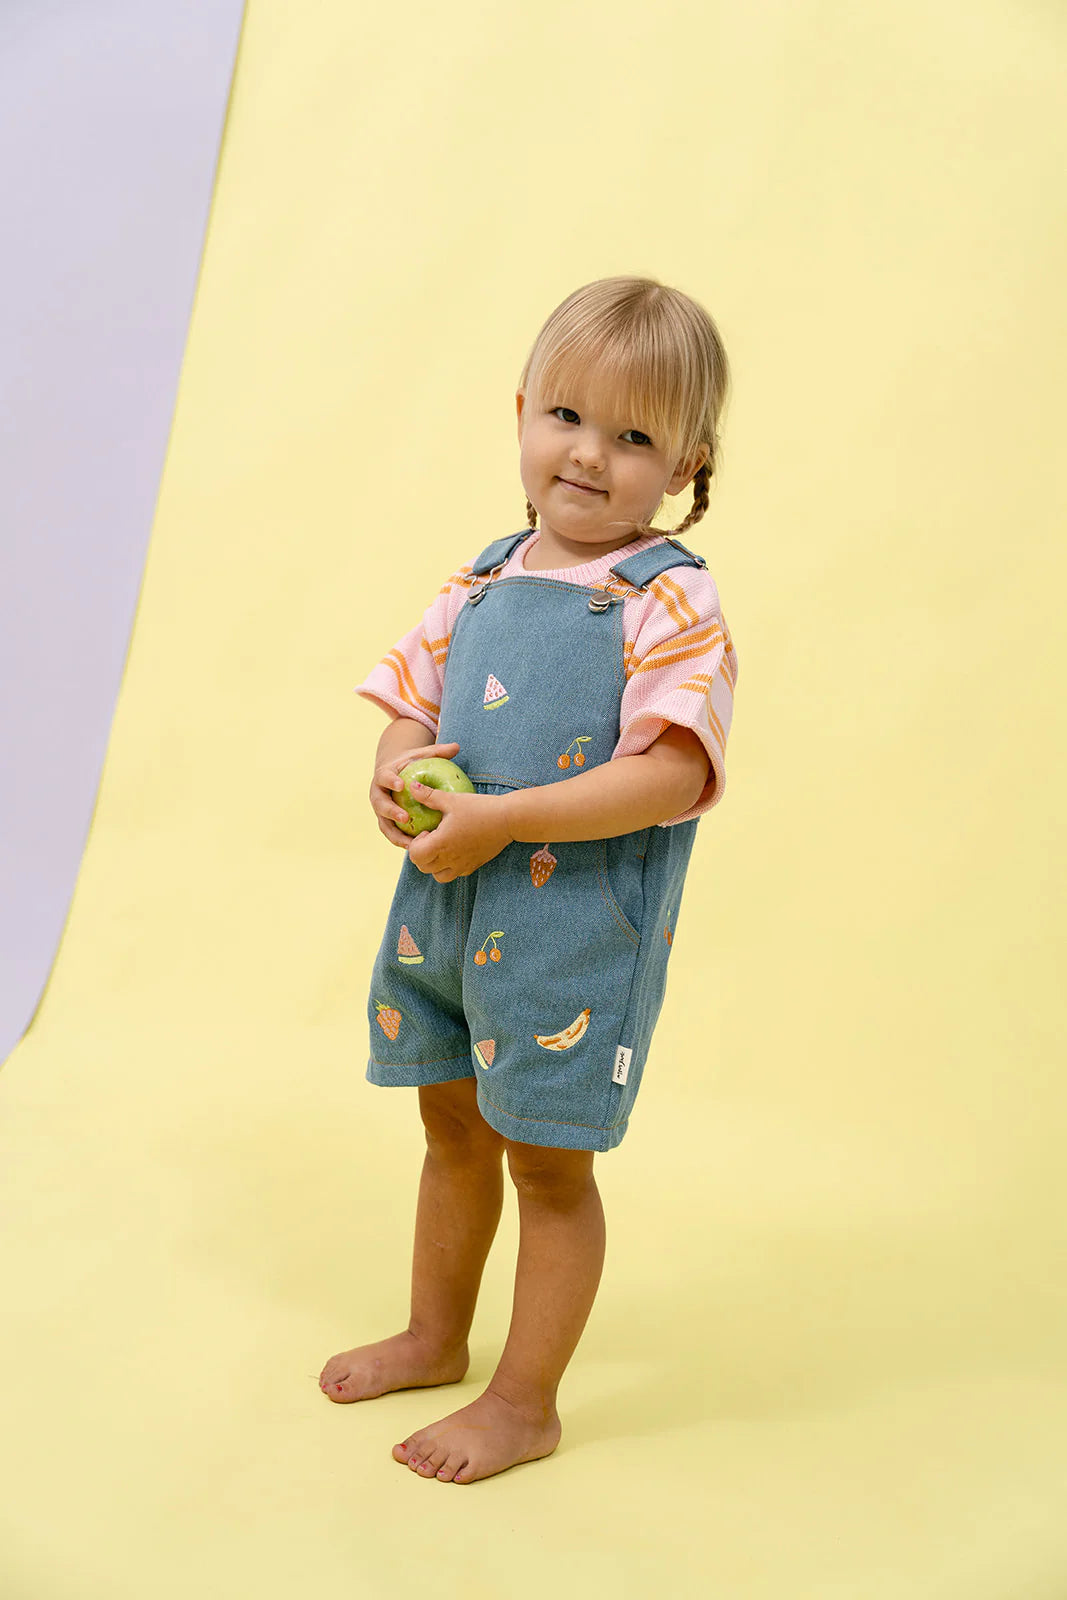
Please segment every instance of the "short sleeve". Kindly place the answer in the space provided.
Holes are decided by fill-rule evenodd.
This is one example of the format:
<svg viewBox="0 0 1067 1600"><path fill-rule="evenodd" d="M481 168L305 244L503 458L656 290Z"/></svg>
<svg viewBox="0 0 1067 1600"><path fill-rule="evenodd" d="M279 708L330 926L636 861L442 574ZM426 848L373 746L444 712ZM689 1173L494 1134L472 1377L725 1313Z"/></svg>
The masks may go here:
<svg viewBox="0 0 1067 1600"><path fill-rule="evenodd" d="M457 614L473 581L472 566L468 563L446 581L418 624L400 639L353 691L387 712L420 721L436 739L441 707L445 665L452 628Z"/></svg>
<svg viewBox="0 0 1067 1600"><path fill-rule="evenodd" d="M720 605L717 587L706 569L675 568L653 581L646 596L628 603L634 607L633 638L625 626L627 680L621 703L619 741L613 753L615 757L643 753L671 722L692 730L701 740L710 762L709 780L694 806L665 824L669 826L698 817L718 804L725 790L727 740L732 718L737 669L736 651Z"/></svg>

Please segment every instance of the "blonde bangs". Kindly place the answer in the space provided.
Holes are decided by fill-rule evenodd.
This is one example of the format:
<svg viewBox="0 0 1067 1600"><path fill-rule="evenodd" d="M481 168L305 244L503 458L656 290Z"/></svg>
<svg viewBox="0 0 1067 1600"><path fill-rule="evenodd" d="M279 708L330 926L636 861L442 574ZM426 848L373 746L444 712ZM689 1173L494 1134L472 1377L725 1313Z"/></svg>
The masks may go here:
<svg viewBox="0 0 1067 1600"><path fill-rule="evenodd" d="M715 455L715 427L728 379L724 350L708 314L683 294L647 278L601 279L576 291L549 316L529 354L519 384L529 403L571 404L592 392L627 418L627 425L643 429L672 462L688 458L702 442Z"/></svg>

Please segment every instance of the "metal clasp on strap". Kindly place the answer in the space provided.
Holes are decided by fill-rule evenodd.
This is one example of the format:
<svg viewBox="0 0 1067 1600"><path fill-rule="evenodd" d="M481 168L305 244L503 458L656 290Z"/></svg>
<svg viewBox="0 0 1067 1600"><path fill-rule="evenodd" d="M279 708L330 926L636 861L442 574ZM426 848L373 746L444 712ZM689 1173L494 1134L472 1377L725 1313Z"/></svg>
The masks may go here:
<svg viewBox="0 0 1067 1600"><path fill-rule="evenodd" d="M482 599L489 585L506 564L507 557L480 580L472 586L467 596L467 604L476 605Z"/></svg>
<svg viewBox="0 0 1067 1600"><path fill-rule="evenodd" d="M588 603L588 608L591 612L598 613L602 613L609 609L613 602L612 596L605 593L591 598Z"/></svg>

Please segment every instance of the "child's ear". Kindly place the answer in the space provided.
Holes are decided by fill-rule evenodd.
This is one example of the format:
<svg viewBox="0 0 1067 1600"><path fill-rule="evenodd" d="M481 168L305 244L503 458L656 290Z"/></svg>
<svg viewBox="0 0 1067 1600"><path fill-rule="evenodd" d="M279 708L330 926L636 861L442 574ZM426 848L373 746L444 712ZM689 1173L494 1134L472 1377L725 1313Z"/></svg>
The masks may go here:
<svg viewBox="0 0 1067 1600"><path fill-rule="evenodd" d="M665 493L672 496L680 493L692 480L697 472L706 462L711 454L707 444L701 444L690 457L680 463L665 489Z"/></svg>

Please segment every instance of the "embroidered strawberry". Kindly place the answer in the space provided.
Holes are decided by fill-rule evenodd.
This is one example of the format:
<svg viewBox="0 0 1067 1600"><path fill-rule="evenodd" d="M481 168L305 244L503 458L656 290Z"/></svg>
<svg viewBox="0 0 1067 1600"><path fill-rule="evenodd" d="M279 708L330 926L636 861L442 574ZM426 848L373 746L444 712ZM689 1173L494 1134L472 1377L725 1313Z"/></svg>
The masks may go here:
<svg viewBox="0 0 1067 1600"><path fill-rule="evenodd" d="M395 1041L398 1034L402 1019L401 1013L394 1008L384 1006L381 1002L374 1001L378 1014L376 1020L388 1038Z"/></svg>
<svg viewBox="0 0 1067 1600"><path fill-rule="evenodd" d="M547 843L543 848L530 857L530 867L531 879L534 887L541 887L546 883L558 864L557 859L550 851Z"/></svg>

